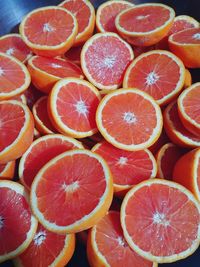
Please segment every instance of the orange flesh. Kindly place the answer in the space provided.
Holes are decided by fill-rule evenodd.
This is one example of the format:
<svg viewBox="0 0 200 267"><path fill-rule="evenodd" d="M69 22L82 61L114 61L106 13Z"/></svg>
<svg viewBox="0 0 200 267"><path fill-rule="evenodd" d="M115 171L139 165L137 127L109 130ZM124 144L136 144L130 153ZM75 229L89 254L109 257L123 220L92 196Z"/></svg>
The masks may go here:
<svg viewBox="0 0 200 267"><path fill-rule="evenodd" d="M6 164L0 164L0 176L1 174L4 170L6 167L8 163L4 163Z"/></svg>
<svg viewBox="0 0 200 267"><path fill-rule="evenodd" d="M200 124L200 86L196 86L193 90L188 93L187 94L184 98L183 101L183 105L185 112L190 118L194 120L199 124Z"/></svg>
<svg viewBox="0 0 200 267"><path fill-rule="evenodd" d="M152 174L153 167L153 163L148 154L145 150L130 152L126 151L116 148L108 143L104 142L93 152L97 153L103 157L109 165L115 184L124 185L133 185L137 184L142 181L150 178Z"/></svg>
<svg viewBox="0 0 200 267"><path fill-rule="evenodd" d="M24 28L24 31L27 39L34 44L41 45L53 46L60 45L61 43L66 41L67 39L71 34L74 27L74 22L72 16L68 14L62 10L54 9L50 9L46 10L43 10L36 13L34 13L27 18Z"/></svg>
<svg viewBox="0 0 200 267"><path fill-rule="evenodd" d="M130 3L125 4L123 3L116 3L118 2L108 5L102 9L100 17L100 23L103 28L106 32L113 32L118 33L116 28L115 25L115 19L118 14L124 10L131 7Z"/></svg>
<svg viewBox="0 0 200 267"><path fill-rule="evenodd" d="M45 171L36 189L36 194L38 202L38 209L45 215L45 219L60 226L64 226L72 224L81 219L86 215L89 215L96 207L99 204L100 200L106 189L106 182L104 172L101 164L96 159L84 154L76 154L72 156L66 156L59 160L58 160ZM69 188L74 187L74 190Z"/></svg>
<svg viewBox="0 0 200 267"><path fill-rule="evenodd" d="M6 57L2 56L0 56L0 93L9 93L15 90L23 85L25 81L25 74L22 69L17 63L10 59Z"/></svg>
<svg viewBox="0 0 200 267"><path fill-rule="evenodd" d="M170 35L177 32L187 29L192 28L196 28L196 26L192 23L184 19L182 19L174 21L173 25L170 30L168 35Z"/></svg>
<svg viewBox="0 0 200 267"><path fill-rule="evenodd" d="M126 47L124 43L116 37L110 36L103 36L94 40L91 45L87 49L85 56L85 61L87 70L95 81L106 86L113 85L118 85L122 83L123 76L126 69L131 61L131 57L130 50Z"/></svg>
<svg viewBox="0 0 200 267"><path fill-rule="evenodd" d="M56 76L60 78L73 77L80 78L82 74L83 75L81 70L78 66L73 63L72 63L69 61L62 60L38 56L33 59L33 65L37 68L50 74Z"/></svg>
<svg viewBox="0 0 200 267"><path fill-rule="evenodd" d="M179 65L171 58L166 55L155 53L156 54L151 54L147 56L143 57L134 65L129 74L127 82L127 87L134 87L144 91L151 95L155 100L159 100L174 91L180 79L181 71ZM170 76L170 81L168 80Z"/></svg>
<svg viewBox="0 0 200 267"><path fill-rule="evenodd" d="M86 132L96 128L96 124L95 119L96 110L100 100L90 88L84 85L73 82L69 82L68 84L62 87L57 96L56 105L57 111L63 123L73 130L78 131Z"/></svg>
<svg viewBox="0 0 200 267"><path fill-rule="evenodd" d="M11 103L7 103L3 102L5 103L0 103L0 152L1 152L14 142L18 136L25 122L25 115L24 111L21 106L12 104Z"/></svg>
<svg viewBox="0 0 200 267"><path fill-rule="evenodd" d="M113 96L107 103L107 105L103 108L102 113L102 120L103 126L111 136L113 136L118 142L123 143L128 145L133 144L139 144L144 142L148 140L153 131L157 124L156 113L155 109L151 103L140 95L131 93L123 94L117 96ZM131 117L132 113L134 118L128 122L124 119L129 117L129 113Z"/></svg>
<svg viewBox="0 0 200 267"><path fill-rule="evenodd" d="M69 1L60 6L64 8L65 8L69 11L76 17L78 24L78 34L82 33L88 25L89 23L89 19L91 15L91 12L89 8L84 2L83 0L67 0Z"/></svg>
<svg viewBox="0 0 200 267"><path fill-rule="evenodd" d="M186 250L192 246L193 242L197 237L199 222L199 213L193 202L188 199L187 195L175 188L166 185L158 184L152 184L149 186L144 186L135 192L133 196L128 201L125 212L126 212L125 221L127 230L136 245L140 247L143 251L149 252L156 256L168 256L179 253Z"/></svg>
<svg viewBox="0 0 200 267"><path fill-rule="evenodd" d="M144 267L142 266L148 267L152 267L153 263L144 259L134 252L128 245L124 238L122 229L120 223L120 213L111 211L104 217L101 220L97 225L96 228L95 240L97 247L99 251L106 259L109 265L115 267L125 266Z"/></svg>
<svg viewBox="0 0 200 267"><path fill-rule="evenodd" d="M200 193L200 158L199 156L198 162L197 175L197 183L199 191Z"/></svg>
<svg viewBox="0 0 200 267"><path fill-rule="evenodd" d="M5 53L12 56L16 57L18 59L23 62L31 52L30 50L19 36L9 36L1 40L0 41L0 52Z"/></svg>
<svg viewBox="0 0 200 267"><path fill-rule="evenodd" d="M27 233L30 229L31 225L31 212L28 204L25 198L20 194L9 188L5 187L0 187L0 221L2 225L0 229L0 255L8 253L18 248L27 238Z"/></svg>
<svg viewBox="0 0 200 267"><path fill-rule="evenodd" d="M200 45L200 29L198 28L196 29L188 29L177 33L173 35L173 39L172 40L181 44L196 44Z"/></svg>
<svg viewBox="0 0 200 267"><path fill-rule="evenodd" d="M46 229L41 225L39 223L38 228L33 240L25 252L22 253L19 257L20 261L24 267L46 266L48 266L52 264L55 260L62 250L64 248L66 235L62 235L51 232Z"/></svg>
<svg viewBox="0 0 200 267"><path fill-rule="evenodd" d="M147 32L152 31L160 27L169 20L170 16L170 11L167 9L163 7L155 6L142 6L144 7L140 7L134 8L126 12L122 15L120 17L119 23L121 27L130 32Z"/></svg>

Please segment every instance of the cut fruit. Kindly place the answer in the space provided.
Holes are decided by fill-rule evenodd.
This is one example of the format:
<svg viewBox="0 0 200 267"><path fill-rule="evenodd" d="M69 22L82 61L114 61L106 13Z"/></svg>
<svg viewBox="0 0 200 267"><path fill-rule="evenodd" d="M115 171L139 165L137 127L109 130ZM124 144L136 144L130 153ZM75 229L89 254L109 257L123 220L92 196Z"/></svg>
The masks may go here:
<svg viewBox="0 0 200 267"><path fill-rule="evenodd" d="M186 129L196 135L200 138L200 83L195 83L190 87L186 90L183 91L179 97L177 102L178 104L178 108L179 116L182 122Z"/></svg>
<svg viewBox="0 0 200 267"><path fill-rule="evenodd" d="M191 148L195 148L200 146L200 137L198 137L187 130L182 124L178 114L178 110L176 101L168 105L168 106L165 110L163 115L164 125L165 130L167 134L173 143L174 143L181 146Z"/></svg>
<svg viewBox="0 0 200 267"><path fill-rule="evenodd" d="M30 49L35 53L42 56L46 56L53 57L61 55L65 53L73 44L75 40L78 30L78 25L76 20L72 13L63 8L54 6L49 6L36 9L25 16L20 25L19 29L23 40Z"/></svg>
<svg viewBox="0 0 200 267"><path fill-rule="evenodd" d="M0 53L0 101L3 100L9 99L22 93L29 87L31 80L30 75L25 65L15 58L2 53Z"/></svg>
<svg viewBox="0 0 200 267"><path fill-rule="evenodd" d="M199 55L200 51L200 28L196 28L198 29L188 29L172 34L169 38L169 46L171 51L181 59L186 67L191 68L200 68L200 59Z"/></svg>
<svg viewBox="0 0 200 267"><path fill-rule="evenodd" d="M105 96L101 101L98 107L96 115L96 120L98 128L100 132L108 142L118 148L130 151L140 150L146 148L147 148L157 141L160 135L162 130L162 115L161 111L159 107L153 99L147 94L139 90L135 89L119 89Z"/></svg>
<svg viewBox="0 0 200 267"><path fill-rule="evenodd" d="M15 168L15 161L11 161L5 164L0 164L0 180L4 179L8 180L12 180L14 176Z"/></svg>
<svg viewBox="0 0 200 267"><path fill-rule="evenodd" d="M185 69L185 76L184 89L188 88L189 87L192 85L192 76L189 70L187 69Z"/></svg>
<svg viewBox="0 0 200 267"><path fill-rule="evenodd" d="M153 145L148 148L153 154L155 156L158 151L162 146L168 142L170 142L170 141L164 129L162 129L162 131L158 139Z"/></svg>
<svg viewBox="0 0 200 267"><path fill-rule="evenodd" d="M130 8L134 6L134 4L126 1L116 0L110 0L112 1L108 1L100 5L97 10L96 17L96 25L98 32L113 32L118 33L118 32L115 26L115 19L118 14L124 10Z"/></svg>
<svg viewBox="0 0 200 267"><path fill-rule="evenodd" d="M127 10L125 10L119 13L115 20L115 24L118 31L120 35L124 38L130 43L137 46L148 46L153 45L160 41L164 37L167 35L173 23L175 17L175 13L173 9L168 6L161 4L149 3L151 4L145 4L137 5Z"/></svg>
<svg viewBox="0 0 200 267"><path fill-rule="evenodd" d="M77 46L81 45L91 37L93 33L95 25L95 10L92 4L87 0L65 0L65 1L58 5L66 9L72 13L75 17L77 21L78 25L78 32L75 41L74 45Z"/></svg>
<svg viewBox="0 0 200 267"><path fill-rule="evenodd" d="M113 177L114 189L115 193L120 193L120 195L125 195L126 192L135 185L147 179L153 178L156 176L157 170L156 162L152 154L148 149L137 151L130 152L119 149L104 141L104 142L96 144L92 149L92 151L98 154L103 157L106 161L109 167Z"/></svg>
<svg viewBox="0 0 200 267"><path fill-rule="evenodd" d="M52 134L57 132L53 125L52 124L49 118L48 111L47 112L48 97L46 96L42 96L44 97L39 98L33 106L33 109L32 109L35 122L36 129L42 134Z"/></svg>
<svg viewBox="0 0 200 267"><path fill-rule="evenodd" d="M94 86L88 82L80 79L72 78L66 78L56 83L51 92L49 96L48 109L50 118L55 128L61 133L77 138L81 138L86 137L92 135L98 131L95 120L95 116L96 110L100 101L100 94Z"/></svg>
<svg viewBox="0 0 200 267"><path fill-rule="evenodd" d="M130 46L116 34L108 32L110 33L100 33L96 34L88 40L85 44L82 49L81 56L81 63L82 69L85 75L89 81L99 89L106 89L110 90L117 89L121 85L123 78L124 73L129 64L133 60L134 56L131 46Z"/></svg>
<svg viewBox="0 0 200 267"><path fill-rule="evenodd" d="M46 135L34 141L28 149L23 155L20 160L19 166L18 171L19 169L19 178L21 182L26 188L30 190L31 185L36 175L41 168L49 161L62 153L72 149L79 148L83 148L81 143L75 139L58 134L54 134L50 135Z"/></svg>
<svg viewBox="0 0 200 267"><path fill-rule="evenodd" d="M27 149L31 144L33 140L34 125L34 121L31 113L27 106L18 101L14 100L4 101L0 102L0 164L6 163L10 161L14 160L22 156L22 155Z"/></svg>
<svg viewBox="0 0 200 267"><path fill-rule="evenodd" d="M136 58L142 54L150 51L155 50L155 46L145 46L147 47L139 46L133 46L133 49L135 58Z"/></svg>
<svg viewBox="0 0 200 267"><path fill-rule="evenodd" d="M81 56L82 46L78 46L80 47L73 47L65 53L64 57L67 61L68 59L69 61L75 63L73 64L81 65L80 58Z"/></svg>
<svg viewBox="0 0 200 267"><path fill-rule="evenodd" d="M109 211L90 231L88 238L87 247L87 253L89 262L91 267L98 267L102 266L111 267L131 266L138 267L156 267L159 266L155 263L148 261L142 257L138 255L135 251L132 250L124 239L123 232L120 223L120 213L116 211Z"/></svg>
<svg viewBox="0 0 200 267"><path fill-rule="evenodd" d="M200 205L191 192L184 187L174 182L158 179L151 179L137 185L127 193L122 203L121 210L121 223L123 230L124 236L129 245L133 250L146 259L160 263L173 262L187 257L193 253L199 246L200 238Z"/></svg>
<svg viewBox="0 0 200 267"><path fill-rule="evenodd" d="M47 266L58 267L64 266L68 263L72 256L74 252L75 248L75 235L73 234L65 235L61 235L51 232L46 229L39 223L37 231L32 241L26 251L17 257L14 261L14 265L17 267L34 267L39 266L43 267Z"/></svg>
<svg viewBox="0 0 200 267"><path fill-rule="evenodd" d="M105 215L109 208L113 197L113 183L109 169L105 161L98 155L87 150L81 149L83 150L71 150L56 157L50 161L40 170L35 178L31 188L31 205L34 213L41 223L50 231L61 233L73 233L88 229L93 226Z"/></svg>
<svg viewBox="0 0 200 267"><path fill-rule="evenodd" d="M0 241L0 262L2 262L15 257L22 253L28 247L32 240L36 231L37 227L37 221L34 216L32 216L28 200L28 196L25 191L23 186L15 182L2 180L0 183Z"/></svg>
<svg viewBox="0 0 200 267"><path fill-rule="evenodd" d="M172 180L174 166L178 160L184 153L183 149L177 146L172 143L167 143L160 148L156 156L157 166L158 168L157 177L169 180Z"/></svg>
<svg viewBox="0 0 200 267"><path fill-rule="evenodd" d="M139 89L149 94L156 100L159 105L164 105L170 101L177 96L182 89L184 85L185 79L185 68L181 60L174 55L170 52L162 50L155 50L143 54L138 57L131 63L126 72L124 77L123 86L125 88L129 88L134 87Z"/></svg>
<svg viewBox="0 0 200 267"><path fill-rule="evenodd" d="M43 96L42 92L36 89L33 85L34 84L30 84L29 88L26 90L24 94L26 98L27 104L30 109L32 109L33 106L37 100Z"/></svg>
<svg viewBox="0 0 200 267"><path fill-rule="evenodd" d="M0 37L0 52L7 54L8 56L12 56L24 63L32 56L32 54L29 48L23 41L20 35L21 34L15 34L11 33L13 34L8 34Z"/></svg>
<svg viewBox="0 0 200 267"><path fill-rule="evenodd" d="M83 79L84 77L82 71L78 66L73 63L70 62L63 59L48 58L39 56L33 56L28 62L28 69L30 73L32 81L35 87L43 92L48 94L49 93L56 82L63 78L72 77Z"/></svg>
<svg viewBox="0 0 200 267"><path fill-rule="evenodd" d="M27 100L25 94L22 94L11 98L11 100L15 100L19 101L24 104L27 105Z"/></svg>
<svg viewBox="0 0 200 267"><path fill-rule="evenodd" d="M173 175L173 180L181 184L187 188L194 194L196 198L200 201L200 150L199 148L191 151L186 154L179 159L174 168Z"/></svg>
<svg viewBox="0 0 200 267"><path fill-rule="evenodd" d="M40 137L41 135L39 131L35 128L34 129L34 140Z"/></svg>

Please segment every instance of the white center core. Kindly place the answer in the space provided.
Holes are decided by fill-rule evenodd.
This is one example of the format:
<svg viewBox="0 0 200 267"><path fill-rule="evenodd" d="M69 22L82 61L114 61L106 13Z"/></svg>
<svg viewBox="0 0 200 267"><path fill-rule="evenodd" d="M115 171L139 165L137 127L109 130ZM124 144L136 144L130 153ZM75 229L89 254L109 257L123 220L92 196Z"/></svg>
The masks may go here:
<svg viewBox="0 0 200 267"><path fill-rule="evenodd" d="M126 157L121 156L118 161L118 163L117 161L118 165L126 165L128 160Z"/></svg>
<svg viewBox="0 0 200 267"><path fill-rule="evenodd" d="M52 62L51 67L56 69L61 68L63 67L58 64L53 63Z"/></svg>
<svg viewBox="0 0 200 267"><path fill-rule="evenodd" d="M4 223L3 222L4 220L2 216L0 216L0 229L3 227Z"/></svg>
<svg viewBox="0 0 200 267"><path fill-rule="evenodd" d="M50 32L54 31L54 29L49 23L45 23L43 26L43 32L45 33L46 32Z"/></svg>
<svg viewBox="0 0 200 267"><path fill-rule="evenodd" d="M84 114L82 115L87 116L88 112L88 108L84 101L83 100L79 100L79 102L78 100L76 104L74 104L74 105L76 109L76 111L80 114Z"/></svg>
<svg viewBox="0 0 200 267"><path fill-rule="evenodd" d="M194 38L192 39L200 40L200 33L197 33L192 36Z"/></svg>
<svg viewBox="0 0 200 267"><path fill-rule="evenodd" d="M46 238L46 232L45 231L41 231L39 232L35 235L35 236L33 240L35 245L38 246L39 246L43 243Z"/></svg>
<svg viewBox="0 0 200 267"><path fill-rule="evenodd" d="M123 238L122 237L118 237L117 240L119 245L125 247L126 245L126 243L125 243Z"/></svg>
<svg viewBox="0 0 200 267"><path fill-rule="evenodd" d="M142 20L147 18L151 15L140 15L135 18L138 20Z"/></svg>
<svg viewBox="0 0 200 267"><path fill-rule="evenodd" d="M14 48L9 48L8 50L7 48L6 54L9 55L13 55L14 51Z"/></svg>
<svg viewBox="0 0 200 267"><path fill-rule="evenodd" d="M68 185L65 183L63 183L62 188L65 192L72 192L76 191L79 187L79 185L78 181L73 182L72 184Z"/></svg>
<svg viewBox="0 0 200 267"><path fill-rule="evenodd" d="M159 76L153 71L149 73L146 78L146 82L144 82L148 85L152 85L156 83L159 79Z"/></svg>
<svg viewBox="0 0 200 267"><path fill-rule="evenodd" d="M128 124L132 124L136 123L137 120L135 116L132 112L125 112L123 115L123 117L124 121L128 123Z"/></svg>
<svg viewBox="0 0 200 267"><path fill-rule="evenodd" d="M0 67L0 76L2 76L4 74L4 70Z"/></svg>
<svg viewBox="0 0 200 267"><path fill-rule="evenodd" d="M114 66L116 59L116 57L111 55L111 56L106 57L104 60L104 65L109 68L112 68Z"/></svg>
<svg viewBox="0 0 200 267"><path fill-rule="evenodd" d="M166 218L165 214L156 212L153 216L153 222L154 224L158 224L162 225L166 227L170 225L170 223Z"/></svg>

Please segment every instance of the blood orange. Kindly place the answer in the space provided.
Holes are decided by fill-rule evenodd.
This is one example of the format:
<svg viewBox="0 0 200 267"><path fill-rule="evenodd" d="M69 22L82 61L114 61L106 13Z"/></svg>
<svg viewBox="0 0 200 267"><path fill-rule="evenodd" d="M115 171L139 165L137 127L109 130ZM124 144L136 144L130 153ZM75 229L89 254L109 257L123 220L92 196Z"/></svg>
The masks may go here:
<svg viewBox="0 0 200 267"><path fill-rule="evenodd" d="M192 85L192 76L189 70L187 69L185 69L185 76L184 89L185 89Z"/></svg>
<svg viewBox="0 0 200 267"><path fill-rule="evenodd" d="M82 46L77 46L79 47L73 47L65 53L64 57L65 59L71 61L69 62L73 62L75 64L79 65L81 64L80 59L82 48Z"/></svg>
<svg viewBox="0 0 200 267"><path fill-rule="evenodd" d="M9 162L4 164L0 164L0 180L4 179L9 180L10 180L14 177L15 165L15 161L11 161Z"/></svg>

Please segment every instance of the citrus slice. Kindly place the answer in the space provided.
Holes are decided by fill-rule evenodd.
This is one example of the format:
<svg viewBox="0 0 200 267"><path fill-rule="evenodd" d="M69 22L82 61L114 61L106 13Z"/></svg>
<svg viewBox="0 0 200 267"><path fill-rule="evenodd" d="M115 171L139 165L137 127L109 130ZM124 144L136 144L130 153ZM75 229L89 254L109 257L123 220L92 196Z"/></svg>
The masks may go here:
<svg viewBox="0 0 200 267"><path fill-rule="evenodd" d="M22 93L29 87L31 80L30 75L25 65L15 58L2 53L0 53L0 101L8 99L13 97Z"/></svg>
<svg viewBox="0 0 200 267"><path fill-rule="evenodd" d="M200 234L199 219L200 221L200 205L191 192L184 187L176 183L170 181L158 179L153 179L141 183L137 185L127 193L122 203L121 210L121 223L123 230L124 236L129 245L133 250L146 259L160 263L173 262L187 257L193 253L199 246Z"/></svg>
<svg viewBox="0 0 200 267"><path fill-rule="evenodd" d="M181 184L187 188L194 194L196 198L200 201L200 149L198 148L187 153L180 158L177 162L174 168L173 175L173 180L176 182Z"/></svg>
<svg viewBox="0 0 200 267"><path fill-rule="evenodd" d="M27 106L18 101L14 100L10 100L6 101L1 101L0 104L0 164L9 162L18 158L22 156L22 155L31 144L33 140L34 122L32 115L30 111Z"/></svg>
<svg viewBox="0 0 200 267"><path fill-rule="evenodd" d="M200 47L200 28L196 28L198 29L188 29L172 34L169 38L169 46L170 50L182 60L186 67L193 68L199 68L200 66L200 59L198 55L199 55Z"/></svg>
<svg viewBox="0 0 200 267"><path fill-rule="evenodd" d="M185 69L185 76L184 89L188 88L189 87L192 85L192 76L189 70L187 69Z"/></svg>
<svg viewBox="0 0 200 267"><path fill-rule="evenodd" d="M28 69L30 73L32 81L35 87L43 92L48 94L51 90L54 84L58 81L63 78L72 77L84 79L82 71L78 66L73 63L70 62L63 59L48 58L39 56L35 56L28 60Z"/></svg>
<svg viewBox="0 0 200 267"><path fill-rule="evenodd" d="M11 33L13 34L8 34L0 37L0 52L4 53L10 56L12 56L16 58L22 62L26 62L32 54L29 48L23 41L20 35L21 34L15 34Z"/></svg>
<svg viewBox="0 0 200 267"><path fill-rule="evenodd" d="M190 87L182 92L178 99L178 106L179 116L184 126L191 132L196 135L200 137L200 83L195 83Z"/></svg>
<svg viewBox="0 0 200 267"><path fill-rule="evenodd" d="M159 105L163 105L171 101L182 89L184 85L185 77L185 68L181 60L174 55L170 52L162 50L155 50L143 54L136 58L129 66L125 74L123 83L123 87L126 88L134 87L146 92L152 96L156 100Z"/></svg>
<svg viewBox="0 0 200 267"><path fill-rule="evenodd" d="M29 245L33 238L37 228L37 222L34 216L31 215L31 211L29 207L28 196L25 191L23 186L15 182L3 180L0 183L0 241L0 262L2 262L17 256L23 252Z"/></svg>
<svg viewBox="0 0 200 267"><path fill-rule="evenodd" d="M157 267L159 264L148 261L142 257L137 254L136 252L131 249L127 243L124 238L122 229L120 223L120 213L116 211L109 211L90 231L87 244L87 253L89 262L91 267L98 267L102 266L111 267L130 266L139 267Z"/></svg>
<svg viewBox="0 0 200 267"><path fill-rule="evenodd" d="M108 32L110 33L100 33L96 34L88 40L85 44L82 49L81 56L81 63L82 69L85 75L89 81L99 89L106 89L110 90L113 89L117 89L121 85L123 78L124 72L132 60L134 56L132 49L125 41L120 38L117 34Z"/></svg>
<svg viewBox="0 0 200 267"><path fill-rule="evenodd" d="M29 87L25 92L24 94L26 98L27 103L26 103L29 108L32 109L32 108L36 101L44 95L43 93L35 88L32 83L31 83Z"/></svg>
<svg viewBox="0 0 200 267"><path fill-rule="evenodd" d="M40 137L41 135L39 131L35 128L34 129L34 140Z"/></svg>
<svg viewBox="0 0 200 267"><path fill-rule="evenodd" d="M72 13L63 8L54 6L49 6L36 9L25 16L20 25L19 29L23 40L30 49L35 53L42 56L46 56L53 57L64 54L73 44L75 40L78 30L78 25L76 20Z"/></svg>
<svg viewBox="0 0 200 267"><path fill-rule="evenodd" d="M31 185L36 175L41 168L49 161L58 155L69 150L76 148L83 148L81 143L75 139L58 134L54 134L50 135L46 135L35 140L23 155L20 160L18 171L19 171L19 178L21 182L26 188L30 190Z"/></svg>
<svg viewBox="0 0 200 267"><path fill-rule="evenodd" d="M70 60L68 61L75 63L73 64L81 65L80 58L81 56L82 46L77 46L79 47L73 47L65 53L64 57L66 60Z"/></svg>
<svg viewBox="0 0 200 267"><path fill-rule="evenodd" d="M172 143L167 143L161 147L157 153L156 158L157 166L158 168L157 177L169 180L172 180L172 176L174 167L179 158L183 155L184 151L179 147Z"/></svg>
<svg viewBox="0 0 200 267"><path fill-rule="evenodd" d="M78 32L75 41L74 45L77 46L81 45L91 37L93 33L95 25L95 10L93 6L89 0L66 0L60 4L61 7L65 8L72 13L75 17L77 21L78 25Z"/></svg>
<svg viewBox="0 0 200 267"><path fill-rule="evenodd" d="M155 45L151 45L153 46L145 46L147 47L141 46L133 46L134 54L135 58L136 58L142 54L150 51L155 50Z"/></svg>
<svg viewBox="0 0 200 267"><path fill-rule="evenodd" d="M98 8L97 10L96 17L96 25L98 32L113 32L118 33L116 28L115 25L115 19L118 14L124 10L130 8L134 6L134 4L126 1L116 0L112 0L101 4Z"/></svg>
<svg viewBox="0 0 200 267"><path fill-rule="evenodd" d="M11 98L11 100L15 100L19 101L24 104L26 105L27 104L27 100L25 94L20 94L22 95L18 95L16 96Z"/></svg>
<svg viewBox="0 0 200 267"><path fill-rule="evenodd" d="M15 267L25 267L48 266L53 266L55 267L64 266L68 263L72 256L74 252L75 248L75 234L61 235L51 232L46 229L40 224L39 224L35 235L32 241L26 251L19 255L14 261Z"/></svg>
<svg viewBox="0 0 200 267"><path fill-rule="evenodd" d="M50 118L53 124L58 131L64 134L71 135L69 136L80 138L86 137L92 135L97 132L97 128L95 120L95 115L97 107L100 101L100 95L97 89L93 85L86 81L74 78L66 78L56 83L51 92L49 96L49 103L48 109Z"/></svg>
<svg viewBox="0 0 200 267"><path fill-rule="evenodd" d="M104 141L95 145L92 149L92 151L98 154L103 157L106 161L109 167L113 177L114 189L115 193L120 193L120 195L124 195L130 188L144 180L152 178L156 176L157 170L156 162L152 154L148 149L137 151L126 151L116 148L107 142Z"/></svg>
<svg viewBox="0 0 200 267"><path fill-rule="evenodd" d="M4 164L0 164L0 180L2 179L11 180L13 179L15 170L15 161L11 161L9 162Z"/></svg>
<svg viewBox="0 0 200 267"><path fill-rule="evenodd" d="M108 167L105 161L98 155L87 150L71 150L56 157L47 163L38 173L35 178L31 188L31 204L33 212L39 220L48 230L60 233L73 233L88 229L97 223L97 221L105 215L109 208L112 201L113 193L113 187L111 175Z"/></svg>
<svg viewBox="0 0 200 267"><path fill-rule="evenodd" d="M162 128L162 114L160 109L152 97L141 91L136 89L119 89L114 92L107 95L102 99L98 107L96 115L96 120L98 128L100 132L108 142L117 147L121 149L132 151L139 150L147 148L157 141L160 135Z"/></svg>
<svg viewBox="0 0 200 267"><path fill-rule="evenodd" d="M168 105L168 106L165 110L163 115L164 125L165 130L167 134L173 143L174 143L181 146L191 148L195 148L200 146L200 137L197 136L188 131L183 125L179 117L176 101Z"/></svg>
<svg viewBox="0 0 200 267"><path fill-rule="evenodd" d="M173 9L166 5L153 3L148 3L150 4L145 4L137 5L127 10L125 10L119 13L115 20L115 24L118 31L120 35L124 38L130 43L137 46L148 46L153 45L160 41L169 31L173 23L175 17L175 13Z"/></svg>
<svg viewBox="0 0 200 267"><path fill-rule="evenodd" d="M36 129L42 134L52 134L57 132L53 125L52 124L49 118L47 108L48 98L47 96L43 96L37 100L33 106L33 109L32 109L35 122Z"/></svg>

